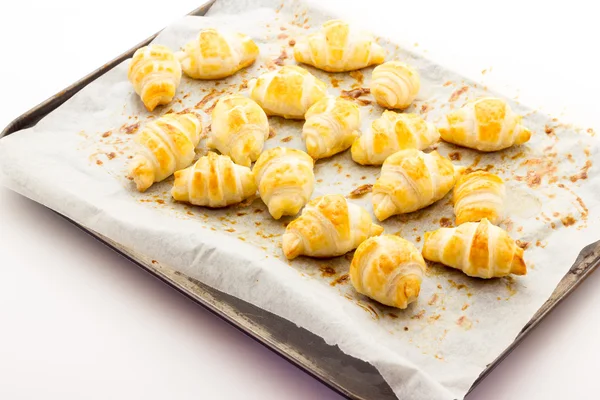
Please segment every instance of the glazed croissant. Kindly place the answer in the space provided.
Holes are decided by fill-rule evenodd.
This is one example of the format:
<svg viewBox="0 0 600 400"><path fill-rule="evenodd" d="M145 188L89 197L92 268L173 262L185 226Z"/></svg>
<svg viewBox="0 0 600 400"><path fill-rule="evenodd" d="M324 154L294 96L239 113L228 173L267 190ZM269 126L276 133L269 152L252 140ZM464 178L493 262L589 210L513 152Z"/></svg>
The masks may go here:
<svg viewBox="0 0 600 400"><path fill-rule="evenodd" d="M379 105L384 108L403 109L409 107L416 97L420 89L420 78L418 72L413 68L405 63L397 61L390 61L376 67L372 73L372 78L370 86L371 92Z"/></svg>
<svg viewBox="0 0 600 400"><path fill-rule="evenodd" d="M182 73L180 64L170 49L165 46L154 44L140 48L135 52L128 68L128 79L133 84L135 92L140 96L143 103L148 111L153 111L156 106L170 103L175 95L177 88L180 83Z"/></svg>
<svg viewBox="0 0 600 400"><path fill-rule="evenodd" d="M521 124L522 117L514 113L506 101L498 98L483 98L468 103L460 109L450 112L446 117L445 124L439 126L440 133L443 140L462 146L488 152L500 150L527 142L530 138L531 132Z"/></svg>
<svg viewBox="0 0 600 400"><path fill-rule="evenodd" d="M175 179L171 193L174 200L190 203L194 205L218 208L238 203L254 195L257 189L251 169L233 163L230 157L209 152L206 156L201 157L194 165L182 170L176 171L174 175Z"/></svg>
<svg viewBox="0 0 600 400"><path fill-rule="evenodd" d="M426 232L424 238L423 257L431 261L439 262L453 268L461 270L466 274L473 277L486 278L502 277L510 274L525 275L527 271L523 256L523 249L502 229L491 224L485 217L480 223L471 222L465 223L455 228L442 228L432 232Z"/></svg>
<svg viewBox="0 0 600 400"><path fill-rule="evenodd" d="M207 143L207 147L217 149L220 153L230 156L235 163L249 167L258 157L263 149L264 143L269 134L269 126L267 116L257 103L250 99L240 95L231 95L220 98L212 113L211 133Z"/></svg>
<svg viewBox="0 0 600 400"><path fill-rule="evenodd" d="M378 235L383 232L383 228L373 223L371 217L367 211L359 206L348 202L344 196L336 194L319 197L310 201L302 212L301 216L294 220L288 225L282 238L282 247L285 255L289 260L302 255L314 257L330 257L342 255L354 249L369 237Z"/></svg>
<svg viewBox="0 0 600 400"><path fill-rule="evenodd" d="M306 112L311 106L326 95L326 84L321 81L304 69L297 66L284 66L277 70L265 73L249 83L250 97L258 103L265 111L269 115L277 115L289 119L303 119Z"/></svg>
<svg viewBox="0 0 600 400"><path fill-rule="evenodd" d="M276 219L280 219L284 215L296 215L308 201L313 191L315 177L313 171L314 161L309 155L300 150L289 148L276 147L263 152L258 159L254 166L253 171L260 196L269 209L269 213Z"/></svg>
<svg viewBox="0 0 600 400"><path fill-rule="evenodd" d="M304 125L302 134L306 144L307 152L313 159L326 158L343 151L349 148L359 133L360 123L360 112L358 106L350 101L330 96L320 100L311 107L305 115L306 121Z"/></svg>
<svg viewBox="0 0 600 400"><path fill-rule="evenodd" d="M195 148L199 142L202 129L202 123L198 116L191 113L185 114L167 114L160 118L147 124L136 136L134 140L139 146L139 150L130 165L130 176L135 182L139 191L143 192L155 182L160 182L175 172L188 166L192 163L195 155Z"/></svg>
<svg viewBox="0 0 600 400"><path fill-rule="evenodd" d="M254 63L259 53L259 49L252 39L244 34L221 31L213 29L204 29L199 32L198 37L185 45L183 51L176 53L185 74L194 79L219 79L227 77Z"/></svg>
<svg viewBox="0 0 600 400"><path fill-rule="evenodd" d="M435 126L431 123L425 121L417 114L394 113L396 112L385 110L381 117L372 122L371 129L355 140L351 150L353 160L358 163L364 165L380 165L384 162L386 158L398 151L411 148L415 149L422 150L430 146L439 139L439 134Z"/></svg>
<svg viewBox="0 0 600 400"><path fill-rule="evenodd" d="M425 207L441 199L451 190L455 183L455 171L452 163L435 151L427 154L415 149L409 149L400 151L387 158L382 167L381 174L373 186L372 202L375 216L382 221L393 215L412 212Z"/></svg>
<svg viewBox="0 0 600 400"><path fill-rule="evenodd" d="M355 70L382 63L385 57L385 50L377 44L370 34L351 28L347 23L340 20L331 20L324 23L321 30L305 37L297 39L294 49L295 60L329 72L341 72Z"/></svg>
<svg viewBox="0 0 600 400"><path fill-rule="evenodd" d="M359 245L353 257L349 272L351 282L356 291L386 305L403 309L416 300L419 294L421 284L426 267L425 261L414 245L406 240L394 235L383 235L370 238Z"/></svg>
<svg viewBox="0 0 600 400"><path fill-rule="evenodd" d="M484 218L496 225L502 220L505 191L504 182L500 177L492 173L484 171L476 171L459 177L453 190L454 210L457 226L466 222L477 222Z"/></svg>

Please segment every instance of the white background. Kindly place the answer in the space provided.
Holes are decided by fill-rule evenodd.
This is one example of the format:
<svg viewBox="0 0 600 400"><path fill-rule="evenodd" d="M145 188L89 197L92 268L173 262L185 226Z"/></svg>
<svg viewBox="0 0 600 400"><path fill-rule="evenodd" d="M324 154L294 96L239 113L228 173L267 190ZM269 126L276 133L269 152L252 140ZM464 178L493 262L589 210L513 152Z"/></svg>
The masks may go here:
<svg viewBox="0 0 600 400"><path fill-rule="evenodd" d="M315 380L93 240L52 212L4 188L0 188L0 399L110 399L336 399L340 397ZM395 26L396 40L409 45L456 70L531 105L600 131L597 94L600 89L597 15L591 1L547 2L465 2L347 1L328 1L329 6L343 5L348 16L360 16L364 23ZM201 1L101 1L20 1L0 4L0 88L1 92L0 128L31 107L50 96L199 5ZM595 273L551 315L467 398L471 399L596 399L600 388L597 371L600 348L600 273Z"/></svg>

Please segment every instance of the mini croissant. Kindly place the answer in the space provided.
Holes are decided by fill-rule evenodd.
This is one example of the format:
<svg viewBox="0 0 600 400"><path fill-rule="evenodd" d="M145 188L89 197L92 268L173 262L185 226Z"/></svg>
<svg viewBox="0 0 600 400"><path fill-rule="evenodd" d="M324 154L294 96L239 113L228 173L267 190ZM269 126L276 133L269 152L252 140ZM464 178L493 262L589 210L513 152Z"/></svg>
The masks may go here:
<svg viewBox="0 0 600 400"><path fill-rule="evenodd" d="M300 67L291 65L285 66L277 70L264 73L256 79L251 81L249 85L250 97L258 103L265 111L269 115L273 115L282 116L288 119L303 119L306 112L314 103L326 96L326 84L318 79L306 70Z"/></svg>
<svg viewBox="0 0 600 400"><path fill-rule="evenodd" d="M304 125L302 134L306 144L307 152L313 159L326 158L343 151L349 148L358 134L358 130L360 127L360 112L357 105L347 100L333 97L328 97L320 100L311 107L307 112L305 117L306 121Z"/></svg>
<svg viewBox="0 0 600 400"><path fill-rule="evenodd" d="M180 64L170 49L164 46L155 44L152 44L138 49L134 54L128 69L128 78L133 85L136 93L140 96L143 103L148 111L153 111L156 106L170 103L175 95L177 88L180 83L182 73Z"/></svg>
<svg viewBox="0 0 600 400"><path fill-rule="evenodd" d="M387 158L382 167L381 174L373 186L372 202L375 216L382 221L393 215L412 212L425 207L441 199L451 190L455 183L455 171L452 163L435 151L427 154L415 149L409 149L400 151Z"/></svg>
<svg viewBox="0 0 600 400"><path fill-rule="evenodd" d="M530 138L531 132L521 124L522 117L514 113L505 100L494 98L484 98L468 103L460 109L450 112L446 117L446 124L439 127L442 139L448 142L486 152L496 151L527 142Z"/></svg>
<svg viewBox="0 0 600 400"><path fill-rule="evenodd" d="M159 182L165 179L175 172L188 166L192 163L195 155L195 148L199 142L202 129L202 123L198 116L191 113L185 114L167 114L160 118L147 124L136 136L134 140L138 145L140 149L130 164L130 176L135 182L139 191L143 192L155 182Z"/></svg>
<svg viewBox="0 0 600 400"><path fill-rule="evenodd" d="M174 175L175 179L171 194L175 200L190 203L194 205L218 208L238 203L254 195L257 189L251 169L233 163L230 157L209 152L206 156L201 157L194 165L182 170L176 171Z"/></svg>
<svg viewBox="0 0 600 400"><path fill-rule="evenodd" d="M467 275L486 279L506 276L510 274L525 275L527 271L523 256L523 249L502 229L491 224L485 217L480 223L472 222L465 223L455 228L442 228L432 232L426 232L424 238L423 257L431 261L439 262L450 267L461 270Z"/></svg>
<svg viewBox="0 0 600 400"><path fill-rule="evenodd" d="M382 63L385 57L385 50L377 44L370 34L351 28L347 23L340 20L331 20L324 23L321 30L308 36L297 39L294 48L294 56L296 61L310 65L329 72L342 72L355 70Z"/></svg>
<svg viewBox="0 0 600 400"><path fill-rule="evenodd" d="M400 150L409 149L415 149L422 150L430 146L439 139L439 134L435 126L431 123L427 122L417 114L394 113L396 112L385 110L381 117L372 122L371 129L355 140L351 149L353 161L363 165L380 165L384 162L386 158Z"/></svg>
<svg viewBox="0 0 600 400"><path fill-rule="evenodd" d="M496 225L502 220L505 191L504 182L500 177L492 173L484 171L476 171L459 177L453 191L454 207L454 212L456 216L456 224L459 225L468 222L477 222L484 218Z"/></svg>
<svg viewBox="0 0 600 400"><path fill-rule="evenodd" d="M426 267L425 261L414 245L406 240L394 235L384 235L369 238L359 245L353 257L349 272L351 282L356 291L386 305L403 309L416 300L419 294L421 284Z"/></svg>
<svg viewBox="0 0 600 400"><path fill-rule="evenodd" d="M237 164L249 167L258 157L263 149L264 143L269 134L269 126L267 116L257 103L246 97L239 95L231 95L220 98L212 113L211 133L207 142L208 148L216 148L221 153L229 156Z"/></svg>
<svg viewBox="0 0 600 400"><path fill-rule="evenodd" d="M370 86L371 92L377 102L381 107L395 109L404 109L410 106L416 97L420 89L420 78L418 72L413 68L407 64L397 61L390 61L376 67L372 73L372 78Z"/></svg>
<svg viewBox="0 0 600 400"><path fill-rule="evenodd" d="M342 255L354 249L369 237L378 235L383 232L383 228L373 223L371 217L367 211L359 206L348 202L344 196L335 194L319 197L310 201L300 216L288 225L282 238L282 247L285 255L289 260L302 255L314 257L330 257Z"/></svg>
<svg viewBox="0 0 600 400"><path fill-rule="evenodd" d="M300 150L289 148L276 147L263 152L258 159L254 166L253 171L260 196L269 209L269 213L276 219L280 219L284 215L296 215L308 201L313 191L315 177L313 171L314 161L309 155Z"/></svg>
<svg viewBox="0 0 600 400"><path fill-rule="evenodd" d="M241 33L223 32L212 29L204 29L199 32L198 37L185 45L183 51L178 52L177 56L186 75L194 79L219 79L227 77L254 63L259 53L259 49L251 38Z"/></svg>

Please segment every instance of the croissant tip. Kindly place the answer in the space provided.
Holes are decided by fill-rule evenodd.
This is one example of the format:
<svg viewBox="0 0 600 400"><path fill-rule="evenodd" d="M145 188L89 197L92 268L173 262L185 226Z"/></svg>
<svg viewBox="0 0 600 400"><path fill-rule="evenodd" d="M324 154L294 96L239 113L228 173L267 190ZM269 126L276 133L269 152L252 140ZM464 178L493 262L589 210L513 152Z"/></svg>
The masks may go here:
<svg viewBox="0 0 600 400"><path fill-rule="evenodd" d="M381 226L373 223L371 226L370 232L370 236L377 236L381 235L384 231L384 228Z"/></svg>
<svg viewBox="0 0 600 400"><path fill-rule="evenodd" d="M285 233L282 238L282 247L285 257L290 260L296 258L301 254L302 250L302 241L296 234L292 233Z"/></svg>
<svg viewBox="0 0 600 400"><path fill-rule="evenodd" d="M138 191L143 192L151 186L154 182L155 175L154 170L147 160L143 157L138 156L134 159L130 165L130 170L129 177L133 180L136 185Z"/></svg>
<svg viewBox="0 0 600 400"><path fill-rule="evenodd" d="M380 221L383 221L388 218L392 216L396 210L396 208L391 199L390 196L384 193L375 193L372 198L373 209L375 217Z"/></svg>
<svg viewBox="0 0 600 400"><path fill-rule="evenodd" d="M529 141L531 137L531 131L527 128L521 125L520 127L520 131L517 137L516 144L519 145L525 143Z"/></svg>
<svg viewBox="0 0 600 400"><path fill-rule="evenodd" d="M517 275L526 275L527 273L527 268L523 258L523 250L521 247L517 247L517 250L513 259L513 261L511 267L511 273Z"/></svg>

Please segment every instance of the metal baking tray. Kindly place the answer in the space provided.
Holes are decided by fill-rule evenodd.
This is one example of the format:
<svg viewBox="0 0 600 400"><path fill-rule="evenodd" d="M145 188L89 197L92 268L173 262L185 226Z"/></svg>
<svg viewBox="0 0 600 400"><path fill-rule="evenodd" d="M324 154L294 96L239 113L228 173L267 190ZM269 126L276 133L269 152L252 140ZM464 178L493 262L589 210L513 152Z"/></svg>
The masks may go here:
<svg viewBox="0 0 600 400"><path fill-rule="evenodd" d="M369 399L386 400L396 399L394 393L376 369L368 363L345 354L336 346L330 346L320 337L284 319L234 297L220 292L178 272L165 267L146 257L78 224L64 215L68 221L146 271L221 318L345 397L353 399ZM571 293L600 264L600 241L589 245L582 250L574 264L545 303L525 326L513 342L485 369L474 383L471 390L489 374L543 319L553 309ZM155 34L73 84L15 119L0 134L0 138L32 126L89 84L132 55L139 48L154 40ZM188 14L199 16L204 15L215 1L211 1Z"/></svg>

